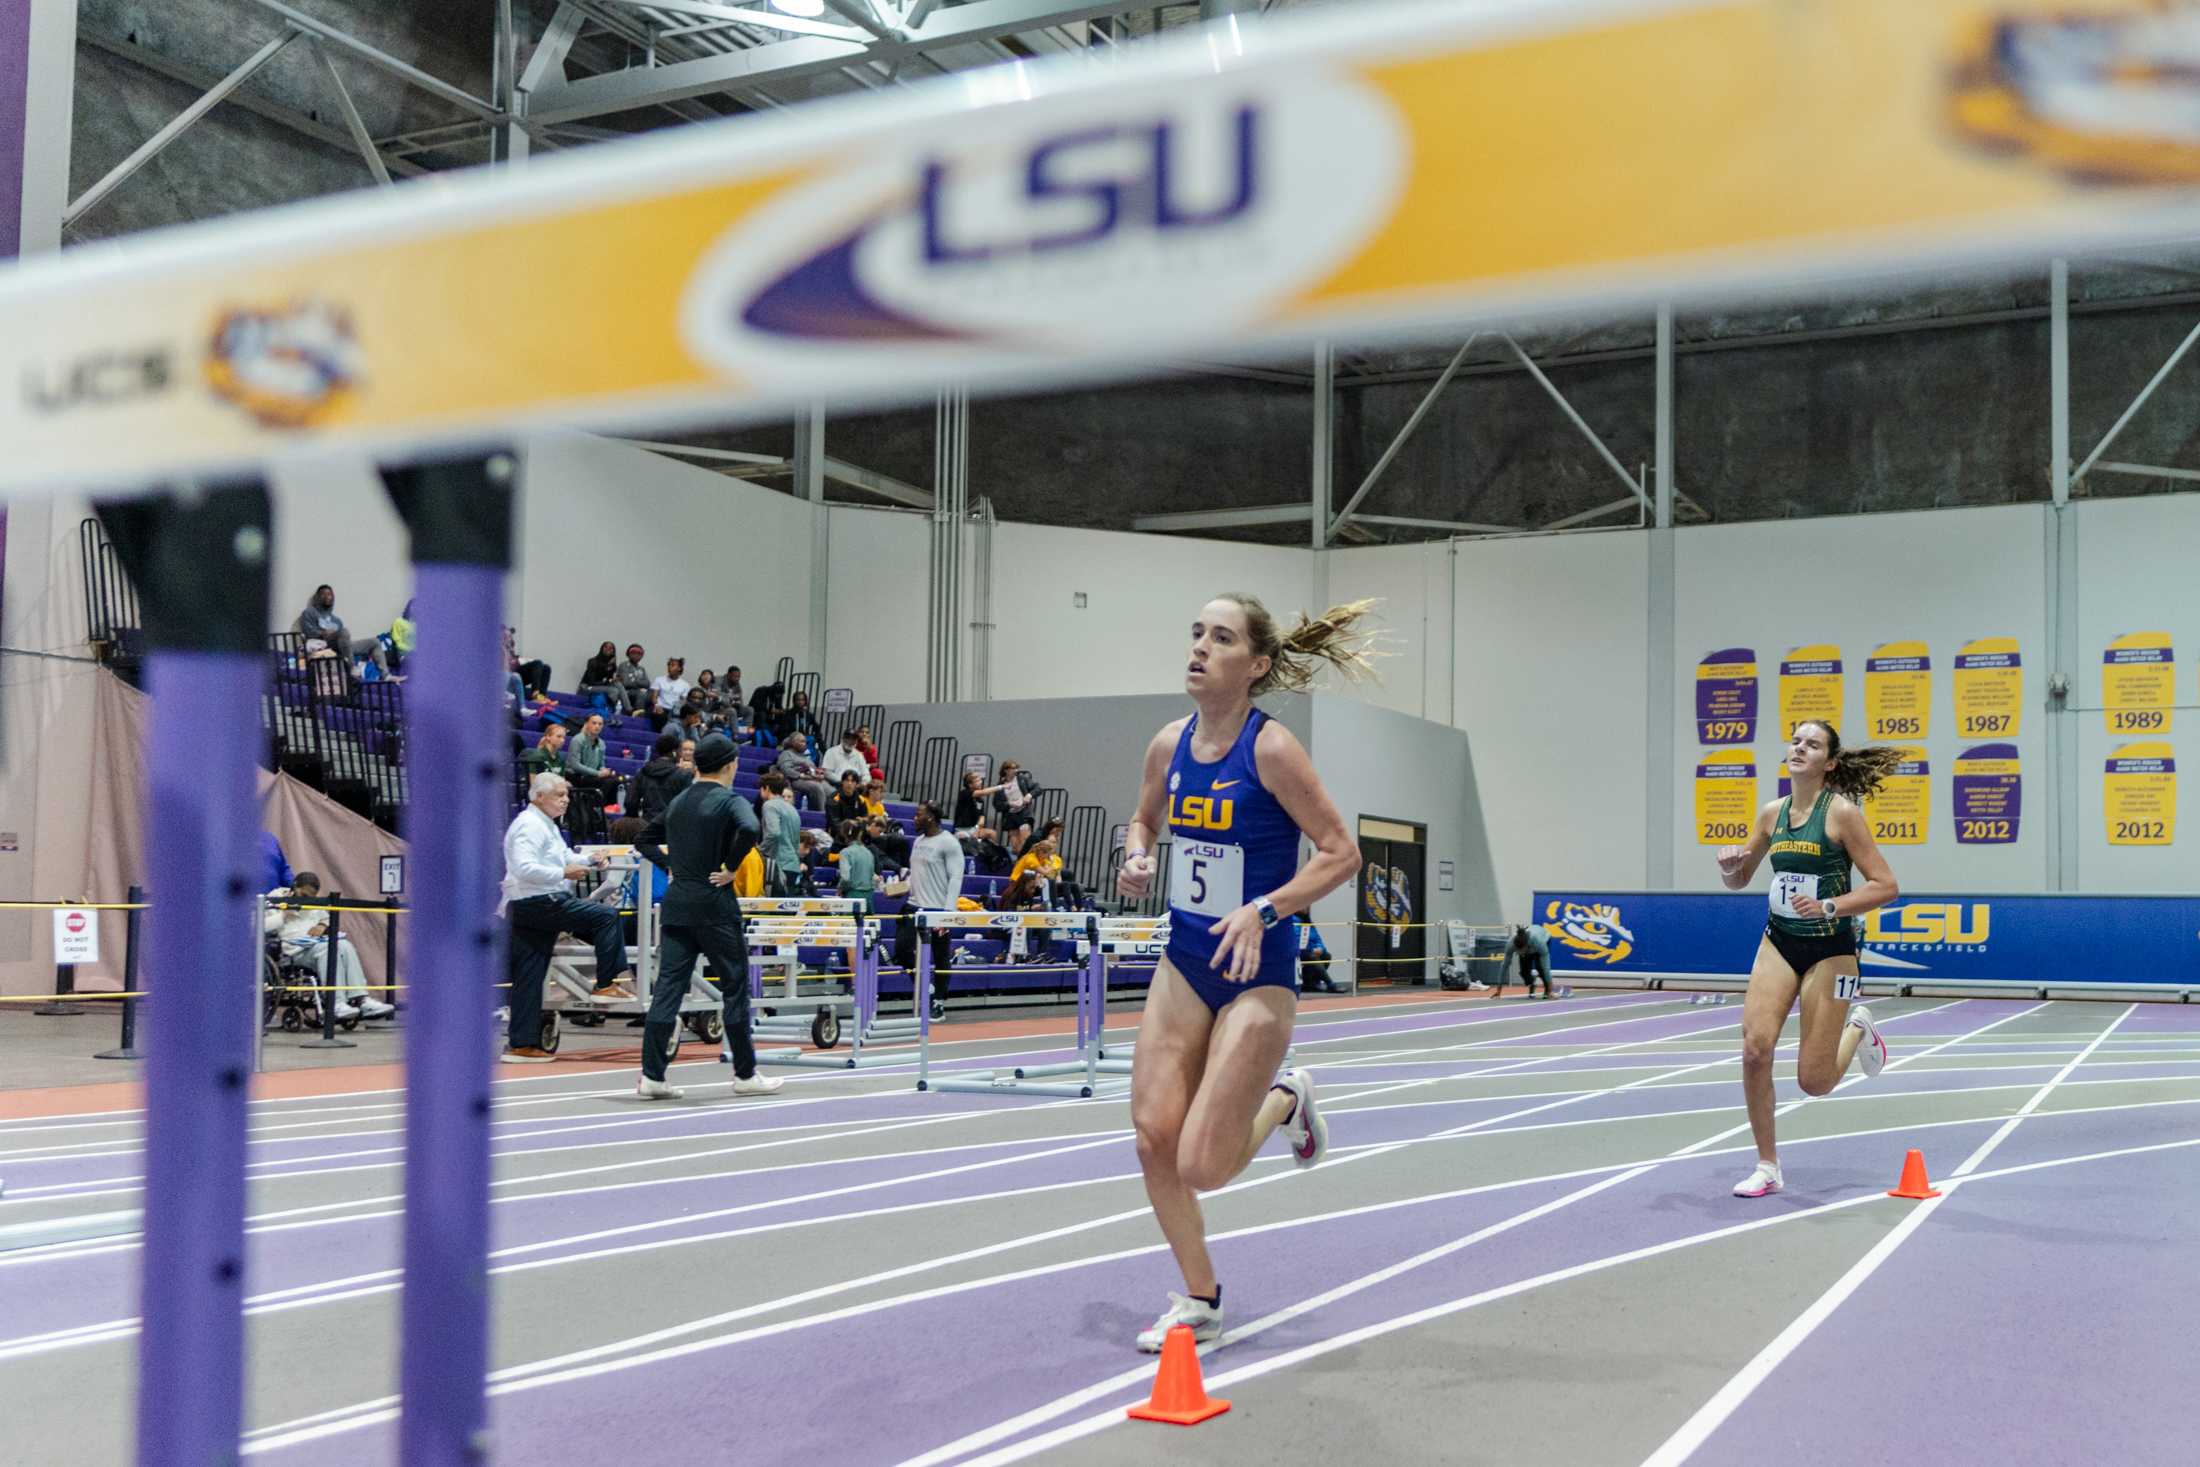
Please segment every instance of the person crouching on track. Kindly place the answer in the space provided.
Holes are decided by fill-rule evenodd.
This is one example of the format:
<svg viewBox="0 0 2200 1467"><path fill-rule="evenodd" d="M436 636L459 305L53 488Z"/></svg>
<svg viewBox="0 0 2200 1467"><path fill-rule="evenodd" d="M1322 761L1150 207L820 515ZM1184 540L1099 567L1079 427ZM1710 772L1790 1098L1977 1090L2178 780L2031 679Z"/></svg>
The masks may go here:
<svg viewBox="0 0 2200 1467"><path fill-rule="evenodd" d="M660 961L645 1025L639 1097L645 1100L680 1099L684 1092L666 1082L671 1040L698 956L707 956L720 986L725 1030L735 1070L732 1092L739 1096L774 1094L784 1082L758 1074L749 1016L748 962L740 906L733 889L736 871L761 837L756 810L731 788L737 757L735 744L722 733L703 738L696 750L696 778L643 833L635 848L648 860L671 871L661 910Z"/></svg>

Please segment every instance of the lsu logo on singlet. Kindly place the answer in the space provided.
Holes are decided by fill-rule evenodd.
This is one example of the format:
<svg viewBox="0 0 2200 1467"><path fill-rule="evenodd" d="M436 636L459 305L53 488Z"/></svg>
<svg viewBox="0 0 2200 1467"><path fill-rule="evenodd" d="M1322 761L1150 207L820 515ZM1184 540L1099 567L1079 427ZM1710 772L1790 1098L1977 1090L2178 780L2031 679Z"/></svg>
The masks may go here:
<svg viewBox="0 0 2200 1467"><path fill-rule="evenodd" d="M1234 800L1224 797L1171 795L1169 805L1169 820L1171 825L1180 829L1226 832L1232 828L1234 816Z"/></svg>

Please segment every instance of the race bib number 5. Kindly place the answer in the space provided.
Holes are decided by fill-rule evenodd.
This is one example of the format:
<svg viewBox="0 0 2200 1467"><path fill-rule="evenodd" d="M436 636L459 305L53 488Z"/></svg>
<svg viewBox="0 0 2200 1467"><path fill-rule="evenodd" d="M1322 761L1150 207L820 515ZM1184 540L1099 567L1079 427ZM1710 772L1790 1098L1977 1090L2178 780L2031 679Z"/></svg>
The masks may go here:
<svg viewBox="0 0 2200 1467"><path fill-rule="evenodd" d="M1179 839L1175 841L1171 865L1169 905L1174 909L1220 919L1244 904L1244 852L1239 846Z"/></svg>
<svg viewBox="0 0 2200 1467"><path fill-rule="evenodd" d="M1769 895L1770 907L1775 914L1795 920L1807 920L1795 908L1794 903L1800 898L1808 897L1814 900L1818 897L1818 878L1815 874L1797 873L1775 873Z"/></svg>

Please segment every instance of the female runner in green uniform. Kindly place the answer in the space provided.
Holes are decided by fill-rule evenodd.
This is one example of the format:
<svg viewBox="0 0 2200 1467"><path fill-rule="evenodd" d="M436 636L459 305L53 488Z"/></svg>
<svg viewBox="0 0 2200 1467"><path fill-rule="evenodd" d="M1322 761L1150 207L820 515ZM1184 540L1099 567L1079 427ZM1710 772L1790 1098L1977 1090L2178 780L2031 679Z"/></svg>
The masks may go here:
<svg viewBox="0 0 2200 1467"><path fill-rule="evenodd" d="M1737 1196L1760 1197L1781 1191L1783 1181L1776 1148L1772 1072L1774 1051L1788 1014L1801 996L1801 1020L1797 1080L1806 1095L1822 1096L1834 1088L1860 1050L1866 1076L1879 1074L1887 1050L1862 1002L1854 919L1895 899L1899 888L1860 807L1900 757L1894 748L1843 750L1836 730L1823 722L1805 721L1795 728L1786 760L1792 795L1762 807L1748 845L1729 845L1716 853L1722 881L1729 890L1746 888L1768 854L1774 871L1767 927L1754 961L1743 1013L1743 1089L1759 1158L1755 1170L1733 1189ZM1851 863L1866 878L1861 886L1850 887Z"/></svg>

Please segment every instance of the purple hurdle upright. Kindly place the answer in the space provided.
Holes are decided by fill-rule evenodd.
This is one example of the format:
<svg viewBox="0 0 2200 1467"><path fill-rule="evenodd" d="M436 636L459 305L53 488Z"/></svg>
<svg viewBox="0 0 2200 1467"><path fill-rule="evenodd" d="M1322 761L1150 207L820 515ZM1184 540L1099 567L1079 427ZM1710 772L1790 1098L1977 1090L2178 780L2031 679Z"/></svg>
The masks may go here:
<svg viewBox="0 0 2200 1467"><path fill-rule="evenodd" d="M147 923L146 980L160 1000L148 1009L145 1170L136 1461L143 1467L198 1467L237 1460L242 1426L245 1173L247 1113L261 962L252 918L259 826L255 766L264 739L259 704L267 673L269 506L264 485L256 481L199 488L185 495L98 504L97 510L139 592L149 652L148 821L145 861L154 902Z"/></svg>
<svg viewBox="0 0 2200 1467"><path fill-rule="evenodd" d="M500 452L481 458L384 471L385 485L412 534L419 650L407 661L408 840L414 869L406 1035L407 1095L399 1460L409 1467L477 1467L491 1458L485 1394L490 1316L488 1266L492 1016L505 972L503 924L495 920L511 724L503 711L503 578L510 563L515 457Z"/></svg>

